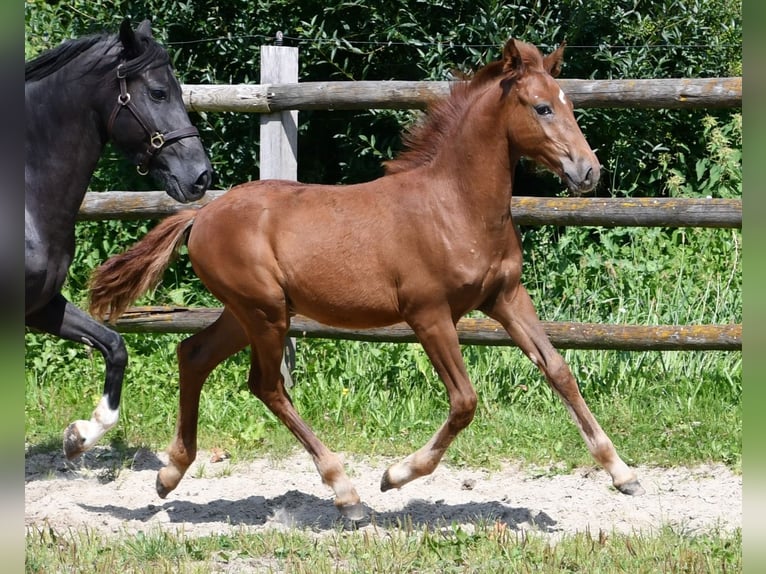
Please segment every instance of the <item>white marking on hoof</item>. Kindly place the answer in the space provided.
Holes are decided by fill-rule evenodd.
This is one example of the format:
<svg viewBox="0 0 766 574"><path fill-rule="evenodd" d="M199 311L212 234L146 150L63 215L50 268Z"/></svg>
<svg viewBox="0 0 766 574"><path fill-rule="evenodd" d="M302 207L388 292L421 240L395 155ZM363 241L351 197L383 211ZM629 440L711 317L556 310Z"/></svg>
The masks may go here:
<svg viewBox="0 0 766 574"><path fill-rule="evenodd" d="M81 451L85 451L91 448L101 439L108 429L101 425L92 421L79 420L73 422L70 426L75 432L75 436L79 437Z"/></svg>
<svg viewBox="0 0 766 574"><path fill-rule="evenodd" d="M107 397L103 396L93 413L90 421L80 420L76 421L71 425L77 433L81 441L81 451L88 450L98 442L108 430L117 423L119 416L119 409L112 410L108 405Z"/></svg>
<svg viewBox="0 0 766 574"><path fill-rule="evenodd" d="M108 400L106 396L103 396L93 413L91 420L96 422L103 426L104 432L115 425L117 423L119 416L119 408L112 410L108 405Z"/></svg>

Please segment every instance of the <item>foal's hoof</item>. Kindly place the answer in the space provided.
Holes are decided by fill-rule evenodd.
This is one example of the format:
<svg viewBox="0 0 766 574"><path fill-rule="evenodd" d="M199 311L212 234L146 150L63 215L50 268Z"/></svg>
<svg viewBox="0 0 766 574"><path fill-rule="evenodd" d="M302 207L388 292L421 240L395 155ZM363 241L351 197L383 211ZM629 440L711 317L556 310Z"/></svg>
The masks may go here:
<svg viewBox="0 0 766 574"><path fill-rule="evenodd" d="M85 438L80 433L76 423L72 423L64 430L63 448L66 458L72 460L81 455L86 449L84 448Z"/></svg>
<svg viewBox="0 0 766 574"><path fill-rule="evenodd" d="M381 492L385 492L392 489L397 487L392 483L390 476L389 471L390 470L386 470L383 475L381 479L380 488Z"/></svg>
<svg viewBox="0 0 766 574"><path fill-rule="evenodd" d="M158 473L156 481L156 490L159 497L163 499L167 497L167 496L173 489L173 488L165 486L162 482L160 473Z"/></svg>
<svg viewBox="0 0 766 574"><path fill-rule="evenodd" d="M645 494L645 489L641 486L638 480L633 480L626 483L619 485L615 485L618 490L623 494L636 496Z"/></svg>
<svg viewBox="0 0 766 574"><path fill-rule="evenodd" d="M356 523L366 520L368 516L364 505L360 503L342 506L337 506L338 510L343 518L346 520Z"/></svg>

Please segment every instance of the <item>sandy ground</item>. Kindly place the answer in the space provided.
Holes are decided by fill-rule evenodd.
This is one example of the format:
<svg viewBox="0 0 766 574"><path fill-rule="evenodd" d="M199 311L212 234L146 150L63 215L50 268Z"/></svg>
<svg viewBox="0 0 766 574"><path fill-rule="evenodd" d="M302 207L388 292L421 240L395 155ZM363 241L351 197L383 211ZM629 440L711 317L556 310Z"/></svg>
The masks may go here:
<svg viewBox="0 0 766 574"><path fill-rule="evenodd" d="M554 537L578 531L650 532L666 524L690 533L742 527L742 477L719 465L672 469L638 468L640 479L647 492L641 497L624 496L611 487L607 473L595 467L554 475L506 463L497 471L455 468L442 464L433 475L415 481L398 490L381 493L379 479L390 461L348 457L345 466L370 514L370 520L357 528L393 528L410 522L416 526L472 525L479 521L495 522L515 530L535 530ZM163 500L154 491L156 473L165 461L165 454L139 450L127 464L106 447L99 447L70 464L61 453L30 454L26 455L25 520L27 528L47 526L60 532L85 526L104 534L162 530L182 531L191 536L247 530L305 528L319 533L336 531L341 523L332 502L332 491L322 484L309 456L301 452L281 460L260 459L233 464L228 460L213 462L217 456L202 452L176 490Z"/></svg>

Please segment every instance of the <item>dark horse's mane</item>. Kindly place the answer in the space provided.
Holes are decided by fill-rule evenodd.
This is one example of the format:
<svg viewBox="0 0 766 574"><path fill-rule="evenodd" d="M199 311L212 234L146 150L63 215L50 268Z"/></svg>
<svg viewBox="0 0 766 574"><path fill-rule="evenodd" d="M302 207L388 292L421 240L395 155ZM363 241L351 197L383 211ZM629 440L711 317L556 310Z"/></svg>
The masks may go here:
<svg viewBox="0 0 766 574"><path fill-rule="evenodd" d="M25 63L25 82L40 80L61 69L79 56L98 45L103 44L104 48L102 52L96 55L92 64L85 73L98 76L102 73L114 69L118 61L125 60L125 74L133 74L150 66L161 66L169 64L169 57L166 50L149 36L136 32L136 37L140 46L140 51L130 51L123 49L115 58L104 59L103 56L113 47L120 43L116 35L96 34L76 39L68 40Z"/></svg>

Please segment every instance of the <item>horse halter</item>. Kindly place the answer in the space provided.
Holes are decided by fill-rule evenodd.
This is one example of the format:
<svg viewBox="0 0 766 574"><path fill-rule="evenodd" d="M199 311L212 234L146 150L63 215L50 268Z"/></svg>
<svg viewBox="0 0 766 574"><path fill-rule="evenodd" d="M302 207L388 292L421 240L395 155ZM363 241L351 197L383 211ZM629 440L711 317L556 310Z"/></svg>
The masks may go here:
<svg viewBox="0 0 766 574"><path fill-rule="evenodd" d="M131 96L127 89L127 75L124 71L124 61L117 66L117 76L120 88L120 93L117 98L117 102L110 116L107 128L109 137L112 138L113 125L119 112L123 109L130 111L149 137L149 145L145 152L146 157L143 162L136 166L139 175L147 175L149 171L149 165L152 160L164 147L178 140L189 137L199 137L199 132L194 126L190 126L169 132L164 133L157 130L151 130L141 116L140 112L131 101Z"/></svg>

